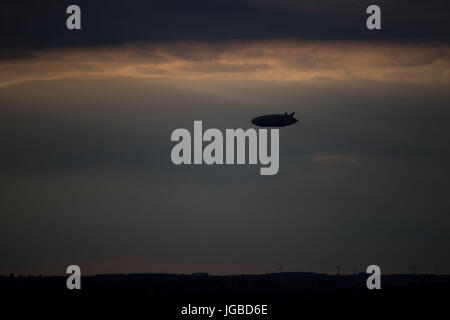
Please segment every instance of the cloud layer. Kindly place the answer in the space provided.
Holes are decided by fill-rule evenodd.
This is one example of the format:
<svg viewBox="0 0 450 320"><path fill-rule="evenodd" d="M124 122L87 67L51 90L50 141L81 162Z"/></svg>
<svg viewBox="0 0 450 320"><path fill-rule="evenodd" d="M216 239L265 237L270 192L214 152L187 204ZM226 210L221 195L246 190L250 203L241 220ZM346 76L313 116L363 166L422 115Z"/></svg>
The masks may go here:
<svg viewBox="0 0 450 320"><path fill-rule="evenodd" d="M99 47L41 50L33 53L33 58L21 60L5 60L0 63L3 71L0 77L0 88L27 81L69 78L110 78L119 77L142 78L167 78L201 80L199 79L290 81L306 81L322 79L347 80L358 79L384 81L440 82L448 83L450 72L450 47L446 45L425 45L359 42L325 42L282 40L265 40L267 41L195 42L138 43L115 47Z"/></svg>

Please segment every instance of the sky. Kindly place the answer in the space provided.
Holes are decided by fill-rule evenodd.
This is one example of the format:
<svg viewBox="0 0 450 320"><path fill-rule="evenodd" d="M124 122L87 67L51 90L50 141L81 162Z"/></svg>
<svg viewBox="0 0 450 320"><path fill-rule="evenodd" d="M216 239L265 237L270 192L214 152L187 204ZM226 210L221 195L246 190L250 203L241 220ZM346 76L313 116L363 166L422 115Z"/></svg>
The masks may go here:
<svg viewBox="0 0 450 320"><path fill-rule="evenodd" d="M343 272L364 271L368 265L378 264L383 273L409 273L409 266L416 265L418 273L450 273L450 181L450 46L449 3L445 1L380 1L382 30L367 30L366 23L368 1L263 1L107 1L1 1L0 13L0 274L64 274L67 265L78 264L84 274L152 272L175 273L208 272L212 274L273 273L282 265L284 271L335 272L338 264ZM203 120L203 128L252 128L251 119L262 114L296 112L298 124L280 129L280 170L276 176L260 176L259 165L174 165L171 161L171 132L179 127L193 131L193 120ZM82 30L66 30L66 7L75 3L81 7Z"/></svg>

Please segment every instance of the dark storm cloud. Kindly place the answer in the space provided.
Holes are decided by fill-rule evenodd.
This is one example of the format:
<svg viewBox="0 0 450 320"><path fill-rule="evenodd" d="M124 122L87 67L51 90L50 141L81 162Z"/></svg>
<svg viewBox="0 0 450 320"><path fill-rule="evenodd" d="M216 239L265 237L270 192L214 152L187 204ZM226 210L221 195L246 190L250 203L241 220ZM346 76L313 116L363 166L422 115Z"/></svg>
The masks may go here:
<svg viewBox="0 0 450 320"><path fill-rule="evenodd" d="M196 1L173 0L165 1L89 1L81 0L74 2L82 8L82 31L67 31L65 24L66 16L65 9L74 1L3 1L0 5L0 36L2 43L0 57L21 58L29 56L28 50L46 48L80 46L115 45L131 42L145 41L194 40L210 41L239 39L296 38L305 39L340 39L351 40L362 39L366 40L377 39L420 42L433 41L448 43L450 35L448 1L376 1L382 9L382 30L370 33L365 26L365 10L371 1L258 1L249 0L209 1L204 0Z"/></svg>

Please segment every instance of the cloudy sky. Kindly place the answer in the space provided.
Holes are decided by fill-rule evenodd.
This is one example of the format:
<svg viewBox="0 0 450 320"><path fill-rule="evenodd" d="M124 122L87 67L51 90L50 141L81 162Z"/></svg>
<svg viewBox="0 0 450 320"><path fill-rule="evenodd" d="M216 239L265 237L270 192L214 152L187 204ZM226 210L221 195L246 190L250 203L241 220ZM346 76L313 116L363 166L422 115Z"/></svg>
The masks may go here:
<svg viewBox="0 0 450 320"><path fill-rule="evenodd" d="M85 273L149 272L233 274L275 272L281 263L286 271L334 272L338 263L346 273L378 263L383 272L408 272L409 265L417 265L418 272L450 272L450 147L450 9L447 1L378 1L382 14L382 30L371 31L366 28L366 9L370 1L316 1L272 0L184 1L108 1L1 1L0 10L0 274L63 274L68 264L79 264ZM204 128L251 128L251 119L261 114L295 112L300 121L294 126L280 129L280 172L274 176L259 176L259 166L178 166L172 165L170 133L177 128L192 128L194 120L202 120ZM81 7L83 29L69 32L66 27L66 7L74 3Z"/></svg>

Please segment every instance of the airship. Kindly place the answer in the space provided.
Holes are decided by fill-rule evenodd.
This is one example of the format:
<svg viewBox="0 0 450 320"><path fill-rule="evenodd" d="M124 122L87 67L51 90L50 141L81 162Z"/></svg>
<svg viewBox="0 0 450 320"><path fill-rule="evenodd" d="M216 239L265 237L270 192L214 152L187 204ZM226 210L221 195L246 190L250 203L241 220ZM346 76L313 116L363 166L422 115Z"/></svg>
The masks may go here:
<svg viewBox="0 0 450 320"><path fill-rule="evenodd" d="M290 113L292 114L283 113L285 114L273 114L265 115L257 117L252 120L252 124L262 127L283 127L294 124L299 121L294 117L295 112Z"/></svg>

